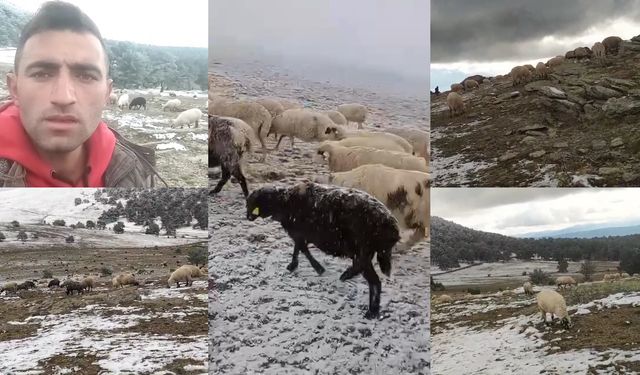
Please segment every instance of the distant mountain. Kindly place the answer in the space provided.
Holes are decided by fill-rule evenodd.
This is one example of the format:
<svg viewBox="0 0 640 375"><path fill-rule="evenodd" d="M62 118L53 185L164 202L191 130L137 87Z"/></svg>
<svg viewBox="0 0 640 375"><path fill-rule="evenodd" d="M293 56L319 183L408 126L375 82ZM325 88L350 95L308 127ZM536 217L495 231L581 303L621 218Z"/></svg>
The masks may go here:
<svg viewBox="0 0 640 375"><path fill-rule="evenodd" d="M562 230L530 233L525 235L517 236L523 238L594 238L598 237L621 236L640 234L640 225L634 225L632 226L622 226L580 230L576 227L567 228Z"/></svg>

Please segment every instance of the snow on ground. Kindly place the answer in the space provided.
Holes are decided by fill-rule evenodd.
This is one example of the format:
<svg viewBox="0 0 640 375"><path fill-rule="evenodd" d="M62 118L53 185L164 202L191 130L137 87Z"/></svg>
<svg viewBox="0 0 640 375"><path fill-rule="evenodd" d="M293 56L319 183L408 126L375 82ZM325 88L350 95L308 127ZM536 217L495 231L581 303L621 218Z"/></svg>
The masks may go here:
<svg viewBox="0 0 640 375"><path fill-rule="evenodd" d="M141 309L90 305L79 308L69 314L36 316L28 317L24 323L39 323L40 327L35 335L24 339L0 341L0 352L2 356L0 363L0 373L42 373L42 369L38 366L38 361L45 360L59 354L74 356L80 353L97 355L97 365L110 373L114 374L125 373L151 373L178 359L188 358L203 363L203 373L206 373L206 362L207 342L205 336L188 336L174 337L167 335L148 334L132 332L117 332L121 329L133 327L141 322L159 318L169 318L179 321L188 314L201 314L201 308L194 308L186 303L176 311L156 313L146 313Z"/></svg>
<svg viewBox="0 0 640 375"><path fill-rule="evenodd" d="M589 349L554 352L553 344L546 342L543 338L544 333L532 326L541 319L539 313L528 315L521 315L496 321L499 326L483 329L456 324L449 325L444 329L439 329L432 334L433 364L434 374L537 374L541 373L562 374L585 374L590 366L609 365L617 361L630 362L640 360L640 349L629 351L611 349L600 351ZM585 313L586 309L595 307L599 309L625 305L640 306L640 292L633 293L619 293L585 304L569 306L567 310ZM445 314L437 313L432 319L438 320L437 315L442 318ZM496 305L488 304L489 309L495 309ZM518 303L508 306L517 307ZM534 303L533 299L525 302ZM464 304L465 307L474 305Z"/></svg>
<svg viewBox="0 0 640 375"><path fill-rule="evenodd" d="M235 374L255 373L274 374L356 373L373 374L429 374L429 272L428 243L424 242L407 253L394 255L391 279L386 277L375 267L382 281L381 318L369 321L363 317L368 304L368 287L361 275L344 283L338 277L351 264L350 260L331 257L314 248L310 251L327 270L319 277L302 255L297 270L291 273L285 269L291 258L293 244L278 222L260 219L250 222L245 219L245 205L241 195L234 189L225 191L211 199L209 223L212 231L209 250L209 272L216 289L210 293L210 368L214 373Z"/></svg>

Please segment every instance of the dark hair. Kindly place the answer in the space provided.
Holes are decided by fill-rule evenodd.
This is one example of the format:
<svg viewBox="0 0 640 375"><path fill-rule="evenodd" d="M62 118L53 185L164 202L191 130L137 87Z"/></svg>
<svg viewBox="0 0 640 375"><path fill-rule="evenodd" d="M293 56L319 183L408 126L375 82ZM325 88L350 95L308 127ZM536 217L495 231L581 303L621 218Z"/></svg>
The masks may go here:
<svg viewBox="0 0 640 375"><path fill-rule="evenodd" d="M106 47L103 39L96 24L83 12L76 5L61 1L48 1L41 6L30 21L24 27L21 33L15 55L14 62L14 69L17 74L18 64L21 58L23 48L29 38L39 33L53 30L60 31L67 30L79 33L87 32L92 34L101 42L105 56L105 61L108 73L109 63Z"/></svg>

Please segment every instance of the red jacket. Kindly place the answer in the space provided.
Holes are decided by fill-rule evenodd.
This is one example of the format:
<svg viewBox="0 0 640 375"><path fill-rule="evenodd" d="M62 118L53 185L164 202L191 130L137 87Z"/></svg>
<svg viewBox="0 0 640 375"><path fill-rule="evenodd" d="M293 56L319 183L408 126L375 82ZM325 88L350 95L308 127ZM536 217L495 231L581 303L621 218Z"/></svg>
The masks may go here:
<svg viewBox="0 0 640 375"><path fill-rule="evenodd" d="M54 171L49 164L40 157L33 144L22 126L19 110L15 105L11 104L4 108L0 107L0 158L9 159L19 164L27 171L26 182L28 187L104 187L104 174L107 169L115 148L116 138L104 122L100 122L96 130L85 143L88 148L87 173L86 177L87 185L81 185L77 186L53 177Z"/></svg>

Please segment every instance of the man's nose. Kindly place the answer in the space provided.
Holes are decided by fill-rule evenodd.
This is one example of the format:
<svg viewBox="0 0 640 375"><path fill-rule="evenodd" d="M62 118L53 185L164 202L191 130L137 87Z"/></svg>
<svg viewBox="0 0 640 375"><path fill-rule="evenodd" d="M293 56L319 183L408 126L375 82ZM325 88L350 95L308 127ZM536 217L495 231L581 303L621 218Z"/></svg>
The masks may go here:
<svg viewBox="0 0 640 375"><path fill-rule="evenodd" d="M52 103L61 106L67 106L75 103L76 99L75 87L75 83L72 76L70 72L64 69L62 69L59 73L56 79L52 88L51 99Z"/></svg>

